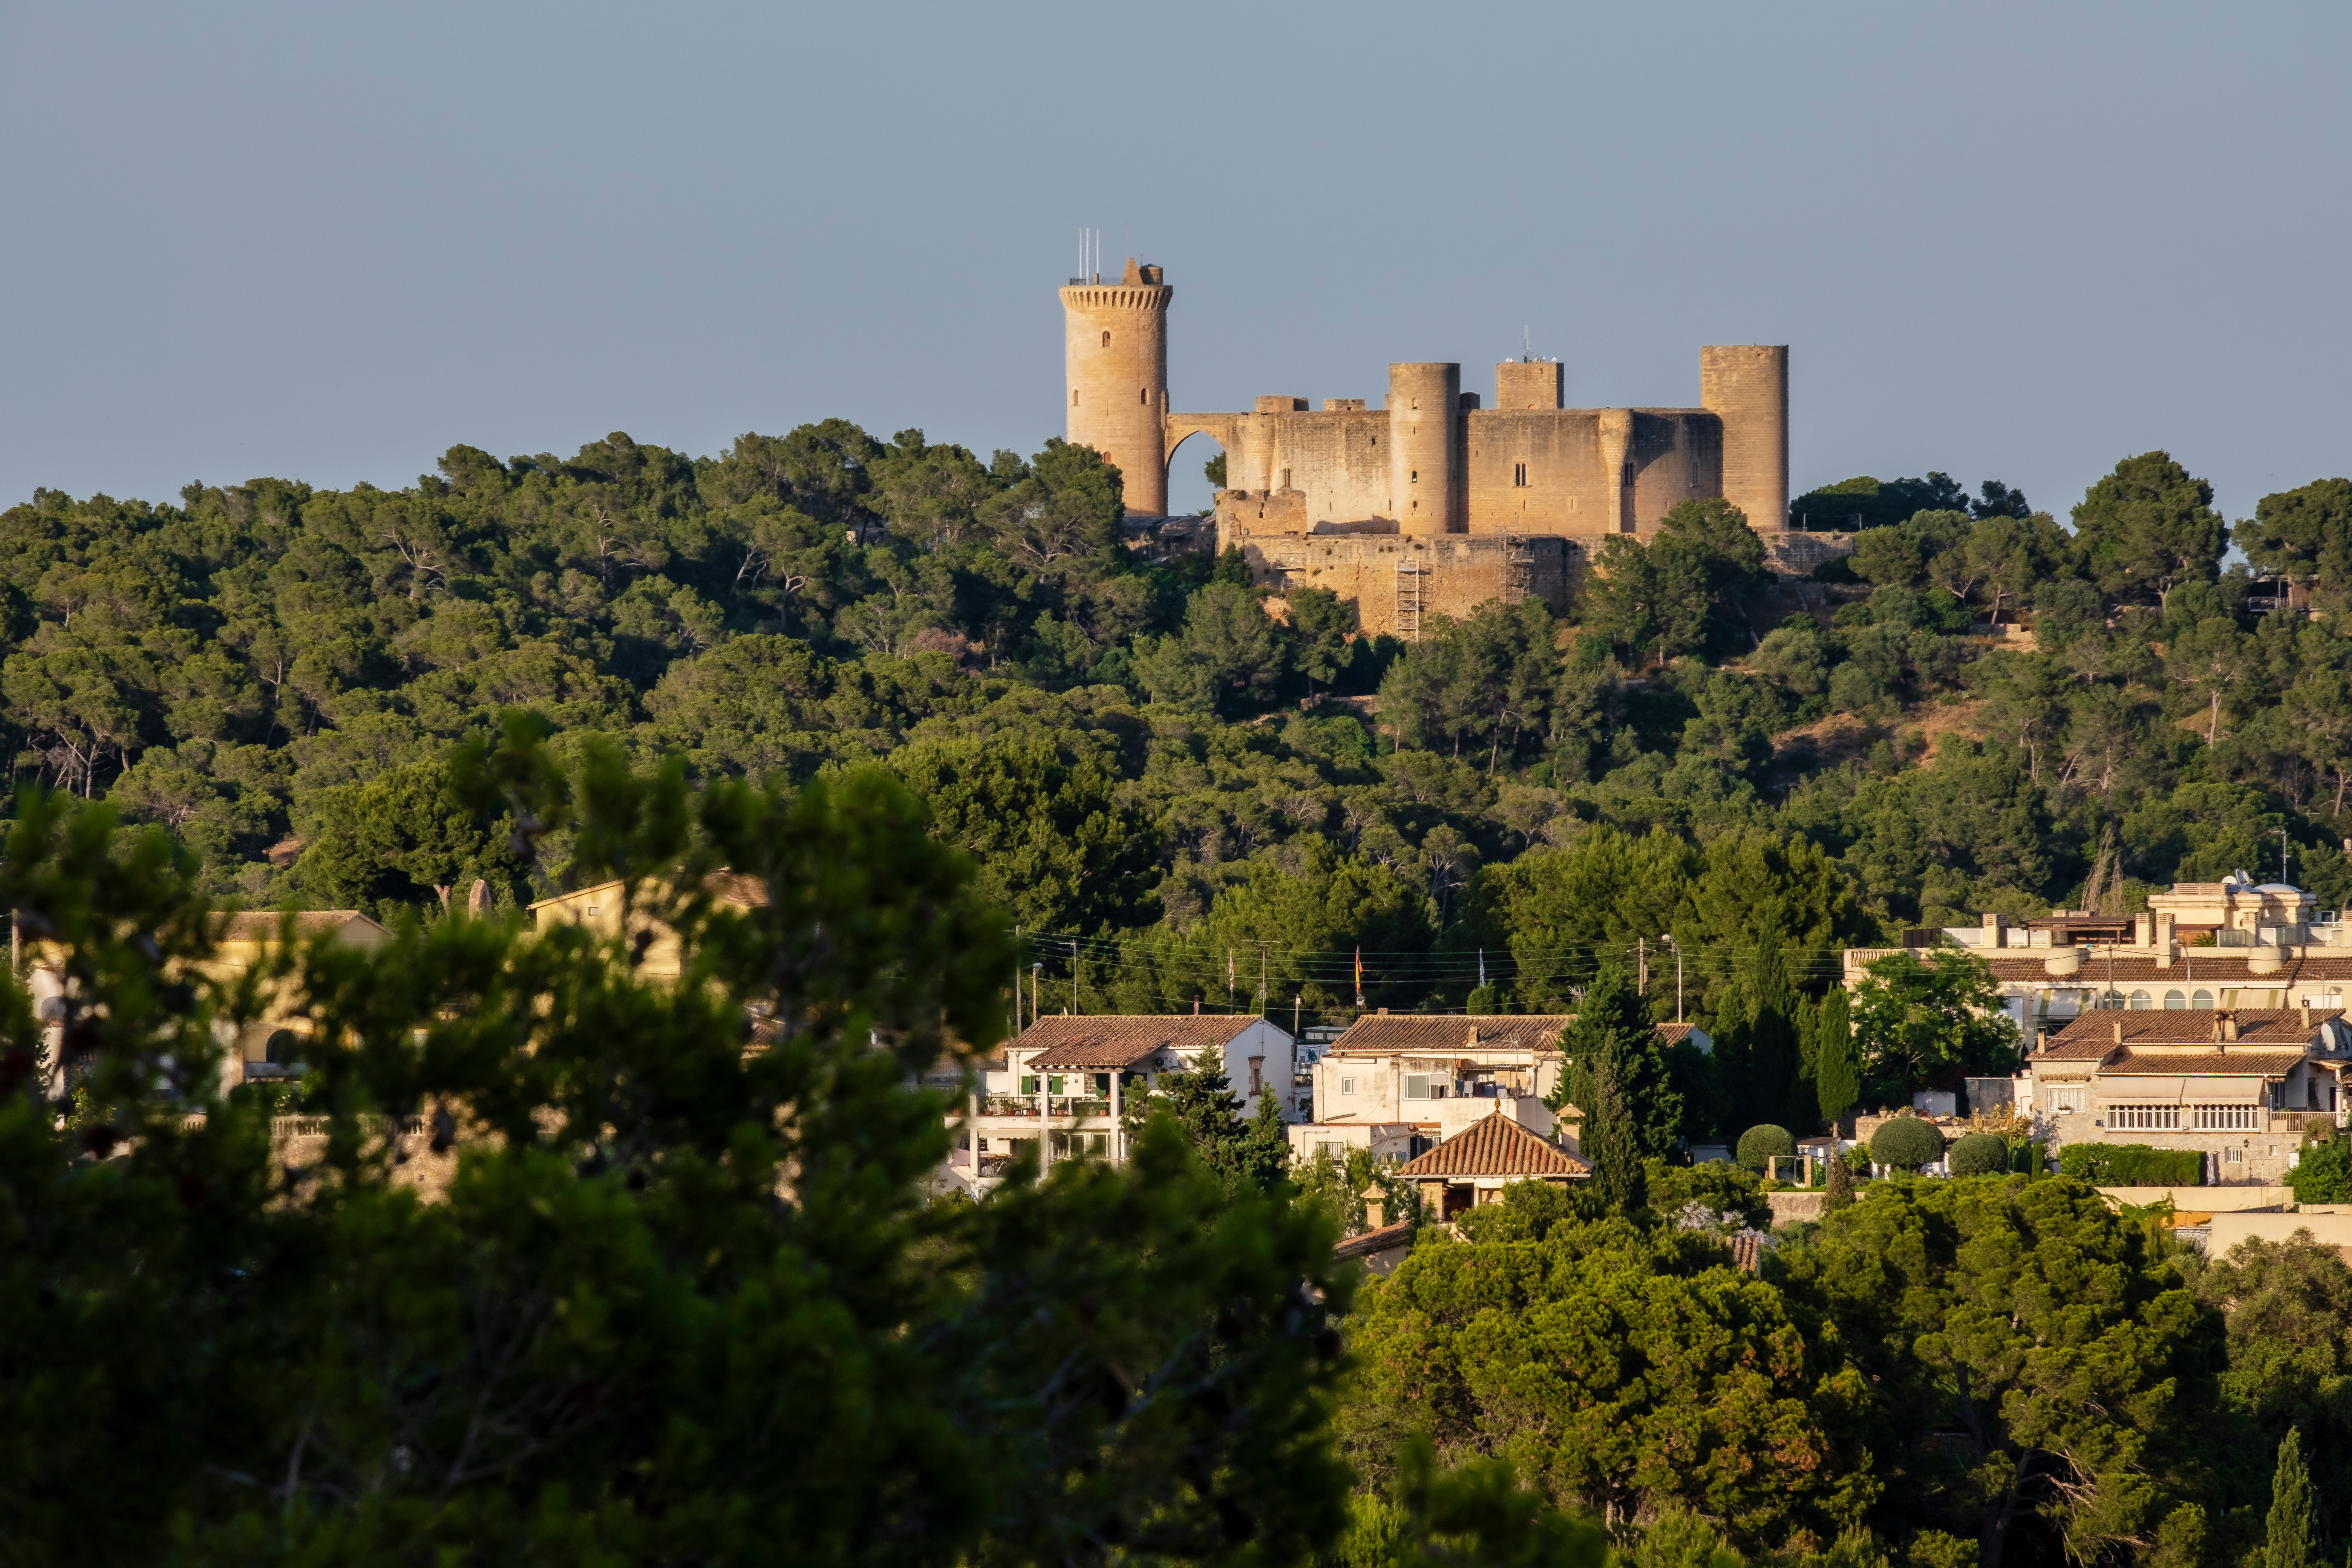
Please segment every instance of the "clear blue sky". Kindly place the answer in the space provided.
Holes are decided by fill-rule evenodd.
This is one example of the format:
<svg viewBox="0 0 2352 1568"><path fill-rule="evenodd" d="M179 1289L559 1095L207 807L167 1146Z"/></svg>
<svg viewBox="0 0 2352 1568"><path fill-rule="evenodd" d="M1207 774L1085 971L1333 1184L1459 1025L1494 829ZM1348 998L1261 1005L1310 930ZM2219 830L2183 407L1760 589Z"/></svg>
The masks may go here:
<svg viewBox="0 0 2352 1568"><path fill-rule="evenodd" d="M2352 12L2339 5L1062 6L127 5L13 2L0 8L0 506L49 487L165 499L189 479L408 483L451 444L563 454L612 429L697 453L824 416L1026 452L1060 429L1058 284L1074 269L1076 227L1099 226L1108 267L1130 253L1164 265L1176 289L1171 375L1178 408L1243 408L1255 393L1380 397L1390 360L1459 359L1479 390L1528 328L1580 405L1692 404L1702 342L1792 344L1792 477L1799 489L1862 472L2004 479L2060 516L2120 456L2162 446L2212 481L2233 519L2265 492L2352 469L2346 277L2352 267ZM1191 447L1175 497L1206 500Z"/></svg>

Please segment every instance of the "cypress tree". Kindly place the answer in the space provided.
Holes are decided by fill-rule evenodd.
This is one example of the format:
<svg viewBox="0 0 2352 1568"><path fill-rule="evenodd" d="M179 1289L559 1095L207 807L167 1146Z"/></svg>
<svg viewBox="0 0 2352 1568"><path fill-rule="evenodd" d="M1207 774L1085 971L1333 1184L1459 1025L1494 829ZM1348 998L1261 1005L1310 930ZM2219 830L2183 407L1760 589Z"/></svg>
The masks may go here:
<svg viewBox="0 0 2352 1568"><path fill-rule="evenodd" d="M1747 1037L1750 1104L1772 1111L1790 1104L1801 1073L1797 1028L1798 998L1790 984L1778 926L1768 924L1759 935L1751 986L1751 1006Z"/></svg>
<svg viewBox="0 0 2352 1568"><path fill-rule="evenodd" d="M1849 1206L1855 1201L1853 1190L1852 1168L1842 1152L1833 1152L1829 1160L1823 1209L1824 1215Z"/></svg>
<svg viewBox="0 0 2352 1568"><path fill-rule="evenodd" d="M2279 1446L2273 1477L2273 1497L2268 1518L2263 1568L2318 1568L2319 1546L2315 1489L2303 1456L2299 1429L2291 1427Z"/></svg>
<svg viewBox="0 0 2352 1568"><path fill-rule="evenodd" d="M1848 993L1840 985L1823 998L1815 1026L1816 1044L1815 1088L1822 1116L1834 1126L1860 1099L1860 1066L1854 1052Z"/></svg>
<svg viewBox="0 0 2352 1568"><path fill-rule="evenodd" d="M1604 1201L1613 1208L1626 1213L1643 1206L1646 1199L1645 1179L1633 1126L1614 1060L1605 1054L1594 1061L1590 1071L1593 1102L1588 1113L1580 1142Z"/></svg>

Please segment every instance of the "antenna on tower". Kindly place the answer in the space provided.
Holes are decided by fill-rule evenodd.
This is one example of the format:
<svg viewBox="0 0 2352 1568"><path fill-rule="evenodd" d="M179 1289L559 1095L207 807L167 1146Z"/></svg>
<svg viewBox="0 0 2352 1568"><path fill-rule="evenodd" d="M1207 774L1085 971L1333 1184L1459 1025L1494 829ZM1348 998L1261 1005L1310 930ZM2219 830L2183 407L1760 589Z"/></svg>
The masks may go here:
<svg viewBox="0 0 2352 1568"><path fill-rule="evenodd" d="M1531 335L1529 328L1523 326L1523 356L1522 363L1532 363L1531 343Z"/></svg>

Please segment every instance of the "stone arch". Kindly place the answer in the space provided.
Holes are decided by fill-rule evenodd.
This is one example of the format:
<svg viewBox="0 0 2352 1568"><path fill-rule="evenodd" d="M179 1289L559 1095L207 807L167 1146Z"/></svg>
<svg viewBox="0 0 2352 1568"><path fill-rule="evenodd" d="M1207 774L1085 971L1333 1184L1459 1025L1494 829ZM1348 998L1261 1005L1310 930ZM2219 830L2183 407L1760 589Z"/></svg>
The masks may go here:
<svg viewBox="0 0 2352 1568"><path fill-rule="evenodd" d="M1233 427L1234 416L1229 414L1212 414L1199 415L1170 414L1164 424L1163 468L1173 460L1177 448L1189 437L1197 434L1208 434L1222 448L1230 453L1234 448Z"/></svg>
<svg viewBox="0 0 2352 1568"><path fill-rule="evenodd" d="M1231 456L1231 448L1223 437L1227 432L1210 428L1193 428L1171 444L1167 473L1167 486L1171 511L1192 511L1202 479L1201 465L1214 456ZM1192 492L1182 504L1176 499L1181 490ZM1214 455L1207 448L1213 442ZM1204 502L1199 510L1209 510Z"/></svg>

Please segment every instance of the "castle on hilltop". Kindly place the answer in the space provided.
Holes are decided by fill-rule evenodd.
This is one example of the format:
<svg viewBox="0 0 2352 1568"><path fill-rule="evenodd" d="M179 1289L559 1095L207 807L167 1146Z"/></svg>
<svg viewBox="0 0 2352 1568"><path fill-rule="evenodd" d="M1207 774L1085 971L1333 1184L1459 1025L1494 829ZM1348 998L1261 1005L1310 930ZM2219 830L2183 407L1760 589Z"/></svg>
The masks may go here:
<svg viewBox="0 0 2352 1568"><path fill-rule="evenodd" d="M1650 536L1671 507L1686 499L1721 497L1739 508L1764 542L1774 570L1800 573L1851 547L1844 539L1788 531L1788 350L1784 345L1702 347L1699 407L1564 409L1562 367L1557 361L1509 361L1497 364L1494 408L1462 389L1458 363L1391 363L1384 405L1371 409L1364 399L1259 396L1251 413L1172 413L1167 387L1167 317L1173 292L1159 267L1129 262L1118 284L1079 279L1064 287L1068 440L1096 447L1121 469L1130 515L1165 514L1170 461L1187 437L1207 433L1224 448L1230 488L1216 494L1216 548L1240 548L1262 585L1329 588L1355 605L1362 630L1416 637L1424 614L1465 615L1484 600L1541 597L1561 611L1582 569L1610 535Z"/></svg>

